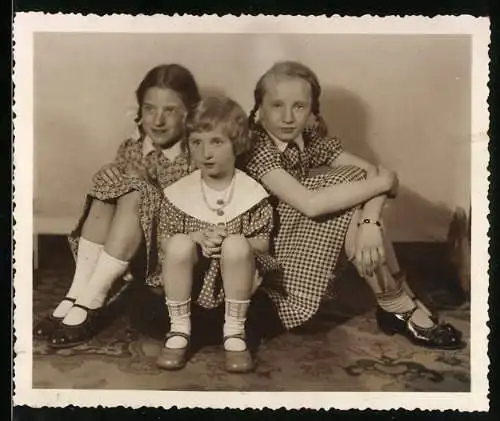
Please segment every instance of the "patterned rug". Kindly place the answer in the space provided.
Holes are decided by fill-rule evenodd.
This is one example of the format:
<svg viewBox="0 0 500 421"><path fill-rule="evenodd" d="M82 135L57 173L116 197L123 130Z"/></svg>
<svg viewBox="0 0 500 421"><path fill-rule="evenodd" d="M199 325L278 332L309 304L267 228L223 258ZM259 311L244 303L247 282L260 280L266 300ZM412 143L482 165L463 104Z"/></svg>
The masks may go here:
<svg viewBox="0 0 500 421"><path fill-rule="evenodd" d="M33 387L38 388L117 389L184 390L291 391L418 391L466 392L470 390L470 369L469 348L457 351L428 350L414 346L400 336L386 336L378 330L374 317L374 301L367 286L351 271L338 284L338 293L335 299L326 304L319 315L305 327L263 342L257 350L257 367L254 373L243 375L227 374L223 368L223 354L220 344L209 344L196 351L185 368L177 372L165 372L155 367L155 360L162 343L141 334L133 327L126 312L120 313L108 328L88 343L72 349L55 351L42 341L34 341ZM462 331L467 341L470 334L470 320L469 307L461 302L458 294L454 292L446 270L435 263L443 260L442 250L433 246L401 245L396 250L407 271L410 284L417 292L425 291L424 301L444 318ZM49 312L66 291L72 272L71 262L62 265L59 259L57 267L48 263L35 274L34 311L36 321Z"/></svg>

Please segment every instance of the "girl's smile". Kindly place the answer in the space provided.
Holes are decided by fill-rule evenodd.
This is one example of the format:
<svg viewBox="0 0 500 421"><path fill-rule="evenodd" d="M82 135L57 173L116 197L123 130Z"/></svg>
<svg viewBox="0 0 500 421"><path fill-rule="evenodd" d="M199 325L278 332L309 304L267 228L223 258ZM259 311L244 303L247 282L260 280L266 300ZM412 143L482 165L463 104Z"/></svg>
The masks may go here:
<svg viewBox="0 0 500 421"><path fill-rule="evenodd" d="M146 93L142 106L142 119L141 124L144 131L151 139L153 143L162 148L168 148L178 141L183 132L184 118L186 111L185 107L181 98L175 91L164 88L152 87Z"/></svg>

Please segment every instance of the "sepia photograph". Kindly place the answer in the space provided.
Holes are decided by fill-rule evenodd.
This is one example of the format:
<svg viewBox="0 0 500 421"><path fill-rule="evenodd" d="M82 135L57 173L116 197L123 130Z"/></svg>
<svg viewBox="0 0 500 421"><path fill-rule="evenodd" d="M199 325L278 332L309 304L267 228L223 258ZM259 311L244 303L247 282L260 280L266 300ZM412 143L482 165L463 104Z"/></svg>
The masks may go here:
<svg viewBox="0 0 500 421"><path fill-rule="evenodd" d="M16 67L15 174L17 217L15 278L16 392L18 402L34 405L125 405L273 407L312 407L458 409L463 405L487 409L487 185L487 90L489 29L487 20L470 18L468 27L453 18L432 24L433 19L321 18L313 27L308 18L274 17L94 17L26 14L17 19ZM221 392L218 405L208 392ZM370 405L366 392L377 392ZM301 399L285 392L304 392Z"/></svg>

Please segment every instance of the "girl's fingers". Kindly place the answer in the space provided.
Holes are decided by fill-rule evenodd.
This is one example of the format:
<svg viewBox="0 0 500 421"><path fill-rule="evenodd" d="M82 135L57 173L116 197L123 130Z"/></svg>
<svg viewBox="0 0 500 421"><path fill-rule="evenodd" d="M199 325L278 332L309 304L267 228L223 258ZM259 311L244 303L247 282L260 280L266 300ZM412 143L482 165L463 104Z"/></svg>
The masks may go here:
<svg viewBox="0 0 500 421"><path fill-rule="evenodd" d="M206 248L210 253L214 253L220 251L220 247L214 246L210 247L211 246L206 247Z"/></svg>
<svg viewBox="0 0 500 421"><path fill-rule="evenodd" d="M380 261L380 257L378 252L378 248L374 248L370 250L370 254L372 266L373 269L381 263Z"/></svg>
<svg viewBox="0 0 500 421"><path fill-rule="evenodd" d="M386 261L385 250L383 246L379 246L378 248L377 246L377 252L379 256L380 260L380 264L384 264Z"/></svg>
<svg viewBox="0 0 500 421"><path fill-rule="evenodd" d="M205 238L203 242L204 247L208 250L212 252L215 250L220 250L222 242L217 242L210 238Z"/></svg>
<svg viewBox="0 0 500 421"><path fill-rule="evenodd" d="M356 260L355 259L354 264L356 269L359 275L359 276L364 277L363 268L360 261Z"/></svg>
<svg viewBox="0 0 500 421"><path fill-rule="evenodd" d="M356 254L354 261L355 266L360 276L364 276L363 270L362 259L362 251L357 249Z"/></svg>
<svg viewBox="0 0 500 421"><path fill-rule="evenodd" d="M220 257L220 247L212 247L202 246L202 253L204 257L209 258L215 258Z"/></svg>
<svg viewBox="0 0 500 421"><path fill-rule="evenodd" d="M215 234L221 238L222 239L226 237L227 237L227 232L225 228L223 228L217 227L219 228L216 228Z"/></svg>
<svg viewBox="0 0 500 421"><path fill-rule="evenodd" d="M221 244L224 239L225 238L221 235L217 233L215 233L212 235L212 239L213 243L217 244Z"/></svg>
<svg viewBox="0 0 500 421"><path fill-rule="evenodd" d="M122 178L122 174L120 170L116 167L114 167L113 166L112 171L115 177L116 183L120 182L121 178ZM141 173L137 174L140 175L140 174Z"/></svg>
<svg viewBox="0 0 500 421"><path fill-rule="evenodd" d="M216 242L214 242L212 238L205 238L204 243L206 248L211 248L216 246Z"/></svg>
<svg viewBox="0 0 500 421"><path fill-rule="evenodd" d="M101 176L103 181L108 184L112 184L112 181L107 172L108 171L103 171L105 172L102 172Z"/></svg>
<svg viewBox="0 0 500 421"><path fill-rule="evenodd" d="M203 256L209 258L211 257L211 253L210 252L204 244L201 244L201 248L202 254Z"/></svg>
<svg viewBox="0 0 500 421"><path fill-rule="evenodd" d="M368 275L373 276L375 270L380 263L379 258L379 256L376 248L372 249L367 250L367 254L369 255L370 260L370 264L368 270Z"/></svg>
<svg viewBox="0 0 500 421"><path fill-rule="evenodd" d="M213 246L220 246L222 243L224 239L223 237L213 232L206 236L207 243L208 242Z"/></svg>
<svg viewBox="0 0 500 421"><path fill-rule="evenodd" d="M366 269L367 269L365 264L363 254L362 256L358 262L358 271L361 277L366 277L367 273Z"/></svg>
<svg viewBox="0 0 500 421"><path fill-rule="evenodd" d="M115 172L115 168L111 167L106 170L107 177L108 176L112 183L117 183L118 181L118 177Z"/></svg>
<svg viewBox="0 0 500 421"><path fill-rule="evenodd" d="M371 254L369 249L367 249L363 251L363 264L365 277L367 275L371 275L370 272L371 266L372 268Z"/></svg>

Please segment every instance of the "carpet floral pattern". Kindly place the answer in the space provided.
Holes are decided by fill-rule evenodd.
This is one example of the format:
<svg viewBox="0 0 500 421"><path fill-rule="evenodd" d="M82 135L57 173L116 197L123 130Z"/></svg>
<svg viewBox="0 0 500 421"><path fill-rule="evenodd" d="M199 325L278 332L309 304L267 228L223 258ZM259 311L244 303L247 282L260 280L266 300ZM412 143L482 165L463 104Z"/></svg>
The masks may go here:
<svg viewBox="0 0 500 421"><path fill-rule="evenodd" d="M166 373L155 366L155 359L163 342L142 335L132 327L126 314L121 314L102 332L87 344L64 350L53 350L43 341L34 340L33 387L40 388L187 390L297 391L419 391L466 392L470 390L470 368L469 347L456 351L429 350L411 345L406 339L399 336L386 336L378 330L374 316L375 308L373 299L365 285L352 274L339 283L337 295L308 326L261 343L257 351L257 367L254 373L243 375L227 374L223 367L223 353L220 345L208 345L195 352L184 370ZM450 291L432 280L437 273L422 273L422 265L417 261L408 258L412 283L426 289L426 302L439 311L440 316L462 330L466 341L470 336L470 315L468 306L459 302ZM71 266L64 270L43 268L39 271L34 291L34 321L49 312L66 291L71 274Z"/></svg>

